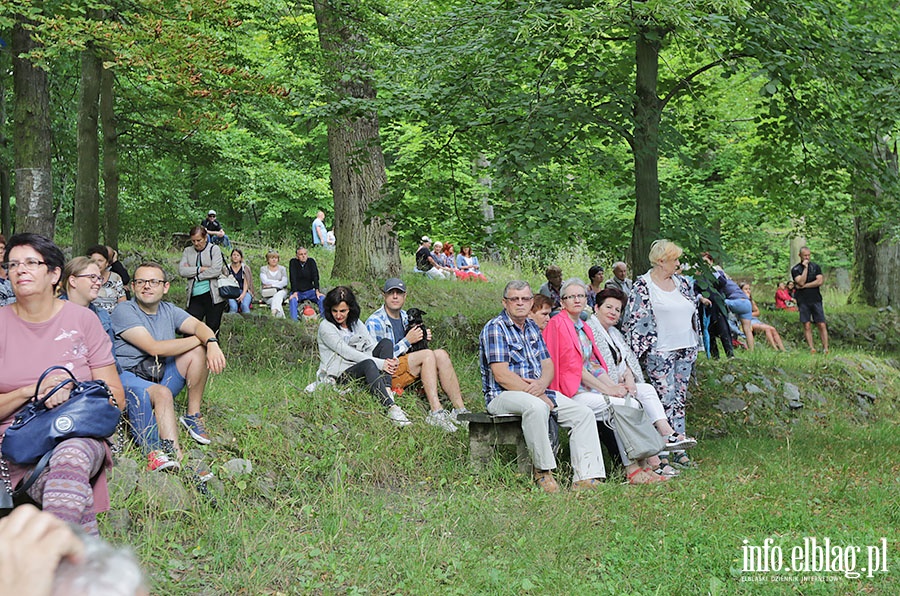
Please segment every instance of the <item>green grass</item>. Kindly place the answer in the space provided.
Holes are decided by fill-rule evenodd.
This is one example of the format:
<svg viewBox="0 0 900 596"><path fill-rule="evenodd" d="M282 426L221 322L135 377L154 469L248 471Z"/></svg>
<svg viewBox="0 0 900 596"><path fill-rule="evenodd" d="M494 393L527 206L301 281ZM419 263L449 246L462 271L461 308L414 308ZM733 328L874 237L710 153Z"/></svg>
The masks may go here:
<svg viewBox="0 0 900 596"><path fill-rule="evenodd" d="M900 466L895 458L900 387L889 341L877 345L874 356L844 343L841 320L851 320L861 328L888 329L897 320L870 310L848 307L835 313L835 351L829 357L808 355L794 335L784 333L793 351L783 355L764 348L729 361L710 362L701 356L688 415L689 428L703 439L693 453L702 466L662 486L625 486L617 474L596 493L544 495L502 458L479 476L469 470L466 432L449 435L423 423L425 409L409 392L399 399L416 423L403 431L391 427L366 391L304 393L316 369L315 326L260 317L226 317L221 333L229 369L213 378L203 407L214 443L201 449L217 476L218 510L193 493L186 506L166 506L147 489L113 501L113 508L130 510L132 527L118 530L101 515L101 532L115 542L133 545L159 594L884 594L900 593L898 575ZM450 350L471 408L482 409L476 351L478 330L499 308L501 285L516 272L488 265L489 284L434 283L409 274L410 304L427 309L437 344ZM771 537L787 551L812 536L838 544L866 546L888 538L888 573L866 578L799 584L741 582L743 539L757 545ZM378 306L378 280L356 284L366 314ZM785 381L799 386L806 407L789 411L782 396ZM253 462L253 474L231 477L222 465L236 456ZM740 397L748 403L744 412L724 415L714 407L722 397ZM570 470L564 455L558 477L566 487ZM792 313L772 313L787 328ZM747 382L764 388L764 394L747 393Z"/></svg>

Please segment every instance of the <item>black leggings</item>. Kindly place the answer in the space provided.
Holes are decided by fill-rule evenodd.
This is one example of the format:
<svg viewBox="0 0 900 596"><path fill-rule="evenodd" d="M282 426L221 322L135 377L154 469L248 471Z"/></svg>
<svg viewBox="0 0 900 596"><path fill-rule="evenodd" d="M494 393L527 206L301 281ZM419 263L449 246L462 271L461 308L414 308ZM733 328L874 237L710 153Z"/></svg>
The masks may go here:
<svg viewBox="0 0 900 596"><path fill-rule="evenodd" d="M207 292L200 295L191 296L186 311L192 316L206 323L217 335L221 322L222 316L228 305L228 300L223 300L217 304L213 303L211 293Z"/></svg>
<svg viewBox="0 0 900 596"><path fill-rule="evenodd" d="M378 368L374 360L367 359L352 366L344 371L337 379L337 383L346 384L361 379L365 379L369 390L380 402L386 409L394 404L391 388L391 376ZM393 357L393 343L390 339L386 338L380 341L373 351L373 357L384 359Z"/></svg>

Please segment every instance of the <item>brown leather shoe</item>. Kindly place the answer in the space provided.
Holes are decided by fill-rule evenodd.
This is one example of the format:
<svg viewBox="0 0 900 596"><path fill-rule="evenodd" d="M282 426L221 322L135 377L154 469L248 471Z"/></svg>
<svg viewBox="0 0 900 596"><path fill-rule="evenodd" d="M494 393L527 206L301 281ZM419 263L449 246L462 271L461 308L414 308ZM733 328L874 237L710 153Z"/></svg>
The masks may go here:
<svg viewBox="0 0 900 596"><path fill-rule="evenodd" d="M560 490L559 486L553 477L552 472L548 470L535 470L533 475L535 483L548 493L558 493Z"/></svg>
<svg viewBox="0 0 900 596"><path fill-rule="evenodd" d="M579 491L594 490L599 488L602 484L602 480L595 478L591 478L573 482L571 487L572 491Z"/></svg>

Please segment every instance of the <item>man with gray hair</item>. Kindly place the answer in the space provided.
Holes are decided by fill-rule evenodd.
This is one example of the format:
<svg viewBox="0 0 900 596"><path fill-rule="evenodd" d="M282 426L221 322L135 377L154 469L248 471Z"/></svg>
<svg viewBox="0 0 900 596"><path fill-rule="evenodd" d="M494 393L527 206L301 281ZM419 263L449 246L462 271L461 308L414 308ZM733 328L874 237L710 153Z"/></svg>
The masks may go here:
<svg viewBox="0 0 900 596"><path fill-rule="evenodd" d="M628 272L627 263L620 261L612 264L612 269L613 277L606 281L605 286L607 288L613 288L622 291L628 298L632 292L633 282L627 277Z"/></svg>
<svg viewBox="0 0 900 596"><path fill-rule="evenodd" d="M554 493L560 491L552 472L557 465L548 434L548 423L551 412L556 412L559 426L570 429L571 462L574 474L572 490L594 490L606 476L595 418L590 408L548 388L554 376L554 368L539 328L529 317L534 296L529 284L524 281L511 281L505 287L502 302L505 310L487 323L481 333L479 353L483 390L488 412L493 415L517 415L522 417L523 434L534 465L534 481L546 492Z"/></svg>

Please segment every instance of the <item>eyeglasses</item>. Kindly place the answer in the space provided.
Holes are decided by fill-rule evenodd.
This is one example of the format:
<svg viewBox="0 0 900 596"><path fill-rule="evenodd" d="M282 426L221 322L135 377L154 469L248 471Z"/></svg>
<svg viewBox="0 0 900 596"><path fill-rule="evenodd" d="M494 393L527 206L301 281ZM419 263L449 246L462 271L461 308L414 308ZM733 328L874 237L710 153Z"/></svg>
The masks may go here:
<svg viewBox="0 0 900 596"><path fill-rule="evenodd" d="M579 300L583 300L587 298L586 294L574 294L576 295L571 295L563 297L561 297L561 300L568 300L572 299Z"/></svg>
<svg viewBox="0 0 900 596"><path fill-rule="evenodd" d="M102 276L98 274L83 274L79 275L75 275L74 277L79 278L88 278L93 283L97 283L102 281Z"/></svg>
<svg viewBox="0 0 900 596"><path fill-rule="evenodd" d="M132 282L134 286L148 286L152 288L156 288L160 285L166 283L165 280L153 279L134 279Z"/></svg>
<svg viewBox="0 0 900 596"><path fill-rule="evenodd" d="M6 271L17 270L19 266L24 266L25 270L29 272L35 272L41 265L45 265L47 262L32 258L30 258L23 261L10 261L2 263L2 268Z"/></svg>
<svg viewBox="0 0 900 596"><path fill-rule="evenodd" d="M529 302L533 300L533 296L526 297L504 297L504 300L514 303L525 303Z"/></svg>

